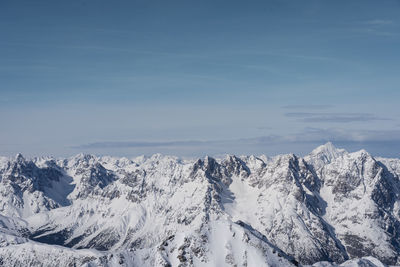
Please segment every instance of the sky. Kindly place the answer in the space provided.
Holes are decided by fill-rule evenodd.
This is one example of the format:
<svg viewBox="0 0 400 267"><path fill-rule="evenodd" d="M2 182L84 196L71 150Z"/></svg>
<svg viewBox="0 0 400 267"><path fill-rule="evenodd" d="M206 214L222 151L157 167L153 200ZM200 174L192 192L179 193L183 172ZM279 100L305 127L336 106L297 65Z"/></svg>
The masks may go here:
<svg viewBox="0 0 400 267"><path fill-rule="evenodd" d="M20 152L28 156L70 156L81 152L99 155L131 156L158 153L189 157L226 154L268 154L295 153L303 156L317 146L329 141L350 151L364 148L375 156L400 157L400 0L372 1L284 0L268 1L207 1L124 1L86 0L64 1L45 0L35 1L3 0L0 4L0 155L11 156Z"/></svg>

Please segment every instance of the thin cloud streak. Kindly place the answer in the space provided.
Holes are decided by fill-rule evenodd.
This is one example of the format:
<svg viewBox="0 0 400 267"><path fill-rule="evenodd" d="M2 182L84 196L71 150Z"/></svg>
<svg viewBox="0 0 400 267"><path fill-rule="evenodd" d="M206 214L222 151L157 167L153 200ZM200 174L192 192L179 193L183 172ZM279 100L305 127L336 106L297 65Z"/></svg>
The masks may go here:
<svg viewBox="0 0 400 267"><path fill-rule="evenodd" d="M290 110L294 109L311 110L319 110L332 108L335 106L331 105L322 105L312 104L306 105L308 104L303 105L297 104L299 105L290 105L282 106L283 109L290 109Z"/></svg>
<svg viewBox="0 0 400 267"><path fill-rule="evenodd" d="M203 58L206 56L193 53L189 54L167 52L151 50L136 49L119 47L115 46L91 45L63 45L56 43L36 43L10 42L6 42L2 41L4 42L0 42L0 45L11 46L18 46L36 48L44 48L65 49L88 50L88 51L92 50L96 50L108 52L117 52L133 54L139 54L161 56L175 57L198 58Z"/></svg>
<svg viewBox="0 0 400 267"><path fill-rule="evenodd" d="M399 157L400 145L400 130L353 130L333 128L306 128L301 131L293 134L285 135L270 135L247 138L227 140L191 141L166 141L142 142L138 141L114 142L98 142L75 146L73 147L73 151L89 153L94 153L100 155L108 155L113 154L117 156L123 155L128 156L150 155L157 153L187 157L199 157L207 155L222 155L226 154L247 155L256 155L265 154L270 156L279 154L292 153L303 155L318 146L327 142L333 142L336 146L344 148L349 151L353 151L365 149L374 156L393 157Z"/></svg>
<svg viewBox="0 0 400 267"><path fill-rule="evenodd" d="M392 20L378 19L372 19L374 20L369 20L364 22L364 24L378 26L388 25L393 24L393 21Z"/></svg>
<svg viewBox="0 0 400 267"><path fill-rule="evenodd" d="M319 122L341 123L362 122L376 121L385 120L390 120L392 119L378 117L372 114L368 113L329 113L307 112L291 112L283 114L287 117L292 118L298 118L304 122L312 122L310 123Z"/></svg>
<svg viewBox="0 0 400 267"><path fill-rule="evenodd" d="M394 26L396 26L394 21L393 20L381 19L371 19L373 20L363 21L358 25L363 25L359 28L358 28L353 29L357 32L375 35L377 36L392 37L398 37L399 35L397 31Z"/></svg>
<svg viewBox="0 0 400 267"><path fill-rule="evenodd" d="M186 147L194 147L228 145L258 145L262 144L266 145L270 144L287 143L291 143L314 142L314 143L331 141L340 142L377 142L381 141L388 142L388 141L400 143L400 130L384 130L380 131L376 130L353 130L333 128L317 128L307 127L303 131L289 135L270 135L251 138L230 139L222 140L210 140L206 141L192 140L160 141L148 142L150 141L125 141L121 142L117 141L97 142L74 146L71 148L76 149L93 149L116 148L141 148Z"/></svg>
<svg viewBox="0 0 400 267"><path fill-rule="evenodd" d="M75 146L71 148L78 149L87 149L110 148L124 148L147 147L169 147L190 146L200 146L206 144L214 143L220 141L167 141L169 142L161 141L156 142L140 141L109 141L105 142L97 142Z"/></svg>

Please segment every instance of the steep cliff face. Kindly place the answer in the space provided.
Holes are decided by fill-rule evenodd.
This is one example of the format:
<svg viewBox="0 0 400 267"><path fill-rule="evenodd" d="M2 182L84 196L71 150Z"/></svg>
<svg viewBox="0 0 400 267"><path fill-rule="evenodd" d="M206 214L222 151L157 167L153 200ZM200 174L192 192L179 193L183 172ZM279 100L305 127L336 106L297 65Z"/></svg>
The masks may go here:
<svg viewBox="0 0 400 267"><path fill-rule="evenodd" d="M207 158L195 160L183 160L175 157L156 155L131 159L93 156L81 154L71 158L58 160L47 158L27 160L20 155L12 159L0 158L0 260L3 264L18 266L34 265L63 266L77 265L100 266L284 266L313 263L317 266L331 266L321 261L341 263L353 259L350 263L360 267L369 262L378 266L379 260L386 264L400 264L400 241L399 180L400 160L374 158L365 151L347 153L329 143L316 149L303 158L290 154L271 158L251 156L244 157L230 156L221 159Z"/></svg>

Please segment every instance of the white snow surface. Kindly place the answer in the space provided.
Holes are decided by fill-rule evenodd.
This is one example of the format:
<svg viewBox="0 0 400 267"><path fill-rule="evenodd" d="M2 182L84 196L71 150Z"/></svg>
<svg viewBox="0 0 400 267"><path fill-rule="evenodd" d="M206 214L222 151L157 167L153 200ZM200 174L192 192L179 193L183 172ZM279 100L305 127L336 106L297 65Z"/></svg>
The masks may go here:
<svg viewBox="0 0 400 267"><path fill-rule="evenodd" d="M121 158L80 154L67 159L37 158L29 160L19 154L14 158L0 157L0 265L5 266L302 266L379 266L400 265L400 181L400 159L375 158L363 150L351 154L328 143L317 148L304 158L291 154L275 156L228 156L218 159L208 157L196 160L185 160L175 157L156 154L150 157Z"/></svg>

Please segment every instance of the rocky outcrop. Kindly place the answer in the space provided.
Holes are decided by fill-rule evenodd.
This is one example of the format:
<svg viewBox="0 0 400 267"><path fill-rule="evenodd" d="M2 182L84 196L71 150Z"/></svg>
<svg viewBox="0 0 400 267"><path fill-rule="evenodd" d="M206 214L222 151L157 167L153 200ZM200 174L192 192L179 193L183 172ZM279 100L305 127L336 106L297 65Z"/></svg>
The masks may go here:
<svg viewBox="0 0 400 267"><path fill-rule="evenodd" d="M26 264L56 266L80 265L95 266L195 266L199 265L238 266L286 266L304 264L328 266L354 259L355 264L374 264L380 261L390 265L400 264L400 219L399 180L400 160L375 158L365 151L349 153L329 143L316 149L304 158L291 154L273 157L259 156L238 157L233 155L220 159L209 157L196 160L183 160L178 158L158 155L134 159L102 157L81 154L71 158L58 160L49 158L26 160L21 154L11 160L2 158L0 166L0 259L3 264L22 266Z"/></svg>

